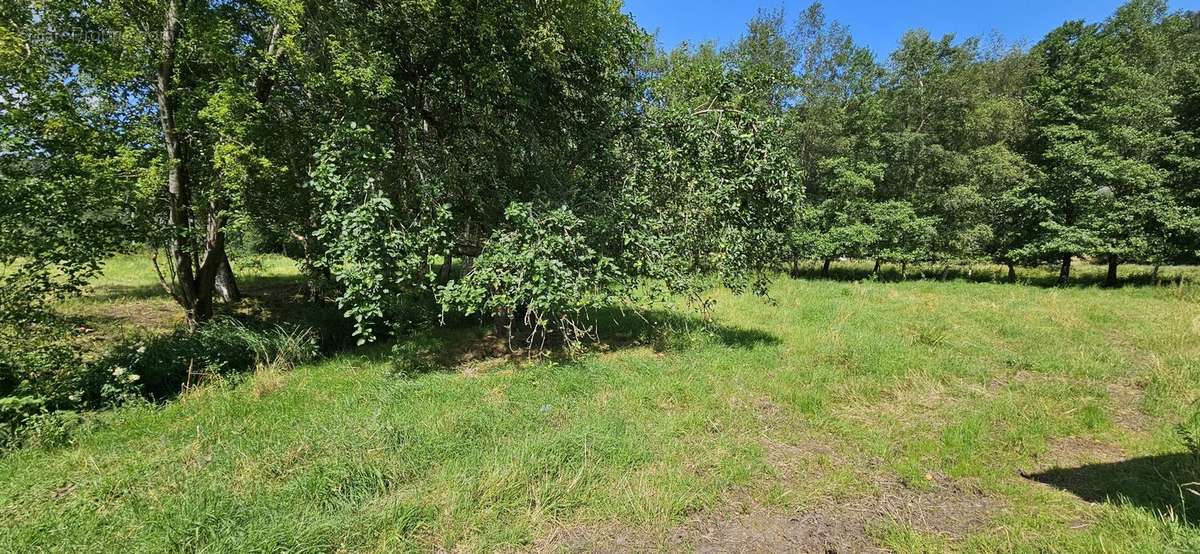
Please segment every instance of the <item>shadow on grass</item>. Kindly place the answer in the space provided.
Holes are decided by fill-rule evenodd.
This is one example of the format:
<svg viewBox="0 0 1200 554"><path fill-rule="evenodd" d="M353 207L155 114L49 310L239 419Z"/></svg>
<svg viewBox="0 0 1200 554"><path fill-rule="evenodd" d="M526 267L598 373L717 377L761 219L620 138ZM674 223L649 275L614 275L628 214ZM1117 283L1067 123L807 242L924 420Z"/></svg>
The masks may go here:
<svg viewBox="0 0 1200 554"><path fill-rule="evenodd" d="M297 276L252 276L241 277L240 286L243 297L239 302L228 304L217 302L216 316L233 319L252 329L265 330L281 327L311 328L317 335L322 352L333 353L353 346L352 334L353 326L332 303L313 303L306 298L303 279ZM100 307L83 316L73 316L80 324L98 327L124 322L131 323L148 332L169 332L174 330L175 324L164 324L161 318L150 318L138 313L124 313L122 301L135 300L171 300L159 285L104 285L96 288L86 297L87 301L98 305L111 304L111 310Z"/></svg>
<svg viewBox="0 0 1200 554"><path fill-rule="evenodd" d="M182 327L182 311L159 285L130 286L114 285L97 287L88 299L92 304L85 314L59 314L59 322L81 333L77 344L87 353L76 378L80 406L92 409L115 404L107 397L134 394L156 402L167 402L188 389L215 380L239 379L261 367L291 366L349 350L355 345L353 326L333 303L311 302L306 298L303 279L296 276L247 276L241 282L242 301L217 305L214 321L194 331ZM152 306L144 301L156 300ZM164 311L173 317L163 317Z"/></svg>
<svg viewBox="0 0 1200 554"><path fill-rule="evenodd" d="M931 266L910 266L906 272L894 265L884 265L876 275L871 265L860 262L845 262L832 265L827 275L823 274L819 265L803 265L790 274L793 278L809 280L827 280L849 282L876 280L883 282L897 282L931 280L997 284L1009 284L1007 269L1001 266L977 266L972 268ZM1118 287L1148 287L1192 285L1200 283L1200 272L1191 271L1165 270L1158 275L1141 267L1130 269L1123 268ZM1044 288L1061 288L1057 272L1038 268L1019 268L1016 284ZM1080 263L1066 286L1072 288L1096 288L1104 286L1105 278L1103 268Z"/></svg>
<svg viewBox="0 0 1200 554"><path fill-rule="evenodd" d="M1028 479L1069 492L1088 502L1133 505L1157 514L1172 515L1193 527L1200 523L1200 460L1190 454L1173 454L1139 458L1113 463L1094 464L1075 468L1059 468L1024 476Z"/></svg>
<svg viewBox="0 0 1200 554"><path fill-rule="evenodd" d="M682 352L706 345L745 350L782 344L778 337L762 331L712 323L695 316L667 310L638 310L607 308L593 313L590 320L595 330L594 337L575 350L568 349L551 335L543 344L540 340L531 348L528 341L515 338L511 341L496 334L491 325L477 319L459 321L448 326L396 339L391 354L393 369L397 375L409 377L427 373L457 371L480 364L550 360L560 363L578 363L581 354L618 351L626 349L648 347L657 352Z"/></svg>

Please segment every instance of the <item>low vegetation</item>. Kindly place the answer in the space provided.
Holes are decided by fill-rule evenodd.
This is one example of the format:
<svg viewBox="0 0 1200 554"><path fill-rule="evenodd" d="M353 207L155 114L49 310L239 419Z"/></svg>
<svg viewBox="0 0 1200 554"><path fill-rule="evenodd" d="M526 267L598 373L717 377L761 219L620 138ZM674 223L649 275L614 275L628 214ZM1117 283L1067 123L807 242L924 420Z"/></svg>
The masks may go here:
<svg viewBox="0 0 1200 554"><path fill-rule="evenodd" d="M1199 514L1188 490L1200 475L1179 434L1200 390L1200 296L1195 269L1161 268L1161 284L1100 290L1104 268L1084 267L1080 286L1058 289L1054 272L1021 272L1022 286L1007 285L1004 268L981 267L948 281L901 281L898 266L872 279L871 264L844 264L832 279L776 280L769 301L712 290L713 310L705 321L670 315L681 311L605 314L595 349L572 360L510 354L480 322L453 326L387 347L345 353L289 367L262 356L243 378L221 376L197 382L167 405L138 403L88 416L59 439L10 453L0 461L0 550L172 550L584 550L610 548L745 550L754 548L1015 551L1185 551L1200 547ZM145 261L140 283L131 272L135 259L120 259L87 297L66 305L99 333L126 328L139 316L130 306L163 301ZM219 351L238 341L246 323L206 335ZM279 281L269 271L245 286L257 292L264 283L300 292L301 280Z"/></svg>

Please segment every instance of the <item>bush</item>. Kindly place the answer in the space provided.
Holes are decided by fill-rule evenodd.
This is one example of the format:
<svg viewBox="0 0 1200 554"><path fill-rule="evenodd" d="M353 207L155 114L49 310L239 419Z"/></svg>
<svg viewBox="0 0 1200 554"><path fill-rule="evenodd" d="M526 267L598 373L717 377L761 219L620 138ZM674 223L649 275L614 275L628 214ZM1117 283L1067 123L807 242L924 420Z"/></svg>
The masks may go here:
<svg viewBox="0 0 1200 554"><path fill-rule="evenodd" d="M82 391L86 388L86 383L99 381L89 374L95 370L82 360L78 350L72 343L73 336L69 328L60 322L41 322L36 324L0 324L0 435L4 436L3 442L9 443L27 418L76 408L84 402Z"/></svg>
<svg viewBox="0 0 1200 554"><path fill-rule="evenodd" d="M194 331L182 329L168 335L128 344L117 349L100 364L109 369L108 373L131 386L137 386L140 393L155 402L169 399L188 387L194 386L213 378L248 372L260 367L290 368L296 364L313 359L318 351L316 338L311 330L279 327L269 331L257 331L233 320L217 320Z"/></svg>
<svg viewBox="0 0 1200 554"><path fill-rule="evenodd" d="M528 204L512 204L506 212L507 228L496 232L486 243L471 272L459 281L450 283L439 293L444 311L497 318L497 330L511 339L522 329L521 338L529 347L541 347L549 335L558 335L551 340L569 345L575 344L594 333L590 312L612 305L618 297L618 286L627 280L613 261L595 250L587 233L590 225L566 208L543 210Z"/></svg>
<svg viewBox="0 0 1200 554"><path fill-rule="evenodd" d="M0 433L0 450L23 446L51 447L69 443L71 435L86 419L78 412L109 408L140 400L164 401L210 378L247 372L264 367L284 370L315 357L318 349L315 334L307 329L289 329L280 327L266 331L254 330L232 320L219 320L194 331L182 329L171 334L127 343L100 360L85 362L72 342L71 331L62 325L20 326L0 326Z"/></svg>

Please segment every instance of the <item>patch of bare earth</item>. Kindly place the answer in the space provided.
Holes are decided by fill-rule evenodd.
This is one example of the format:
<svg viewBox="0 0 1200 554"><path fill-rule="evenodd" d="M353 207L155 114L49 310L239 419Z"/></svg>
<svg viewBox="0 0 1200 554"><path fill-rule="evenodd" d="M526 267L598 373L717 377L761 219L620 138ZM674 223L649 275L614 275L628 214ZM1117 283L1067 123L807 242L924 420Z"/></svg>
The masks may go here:
<svg viewBox="0 0 1200 554"><path fill-rule="evenodd" d="M1051 468L1072 467L1100 463L1116 463L1126 459L1126 453L1117 446L1090 439L1078 437L1067 437L1052 441L1046 453L1038 458L1037 463L1044 468Z"/></svg>
<svg viewBox="0 0 1200 554"><path fill-rule="evenodd" d="M984 529L1001 507L1000 501L942 479L936 479L928 490L914 490L897 481L877 483L877 493L838 501L828 500L799 513L786 514L748 502L734 503L720 510L696 517L672 533L669 544L672 549L703 552L886 552L873 537L882 525L897 524L921 533L938 535L954 540Z"/></svg>
<svg viewBox="0 0 1200 554"><path fill-rule="evenodd" d="M1000 501L947 483L938 483L929 491L917 491L893 482L875 495L834 502L793 514L783 513L745 499L731 501L717 509L694 516L662 538L646 533L615 526L596 528L575 527L558 531L539 547L540 551L593 553L642 552L691 552L714 553L754 552L767 553L841 553L888 552L873 538L880 526L898 524L924 534L936 534L954 540L985 529L1002 505Z"/></svg>
<svg viewBox="0 0 1200 554"><path fill-rule="evenodd" d="M694 515L665 535L613 525L594 527L575 527L558 530L537 546L536 550L546 552L607 553L628 552L675 552L840 553L887 552L875 538L883 526L900 525L923 534L939 535L952 541L985 530L1004 506L1003 501L947 479L931 475L927 487L911 488L895 478L871 477L885 472L876 467L863 476L873 484L874 493L846 497L819 493L804 509L794 512L765 506L745 493L734 494L716 508ZM819 441L811 441L796 445L766 443L766 454L780 481L800 495L811 492L804 487L819 488L815 483L803 481L806 470L810 476L831 464L854 463L840 455L836 449Z"/></svg>
<svg viewBox="0 0 1200 554"><path fill-rule="evenodd" d="M1149 429L1151 422L1150 418L1141 409L1144 398L1144 392L1141 388L1121 383L1112 383L1106 388L1112 405L1113 421L1118 427L1134 432L1141 432Z"/></svg>

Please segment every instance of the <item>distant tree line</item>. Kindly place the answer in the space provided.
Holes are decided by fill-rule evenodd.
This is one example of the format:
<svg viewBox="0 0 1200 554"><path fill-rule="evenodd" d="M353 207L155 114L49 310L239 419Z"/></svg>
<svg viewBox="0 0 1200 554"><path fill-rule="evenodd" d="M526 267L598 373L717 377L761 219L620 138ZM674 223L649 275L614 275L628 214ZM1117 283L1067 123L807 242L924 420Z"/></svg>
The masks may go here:
<svg viewBox="0 0 1200 554"><path fill-rule="evenodd" d="M779 12L761 13L732 46L685 45L663 52L612 0L404 0L383 3L364 0L41 0L2 7L0 25L0 305L10 322L34 316L45 299L75 291L99 270L99 260L130 243L148 244L164 286L196 325L213 318L214 302L239 296L229 257L253 237L301 260L312 300L336 300L368 342L431 302L445 315L472 315L576 337L590 333L589 314L602 307L669 294L697 295L715 279L735 290L765 291L768 275L807 260L829 265L845 257L909 266L995 262L1010 267L1054 263L1068 281L1073 259L1103 260L1115 285L1121 263L1193 263L1200 245L1200 17L1170 11L1163 0L1132 0L1102 23L1067 22L1031 48L910 31L883 62L814 5L792 21ZM100 40L71 40L52 29L92 29Z"/></svg>

